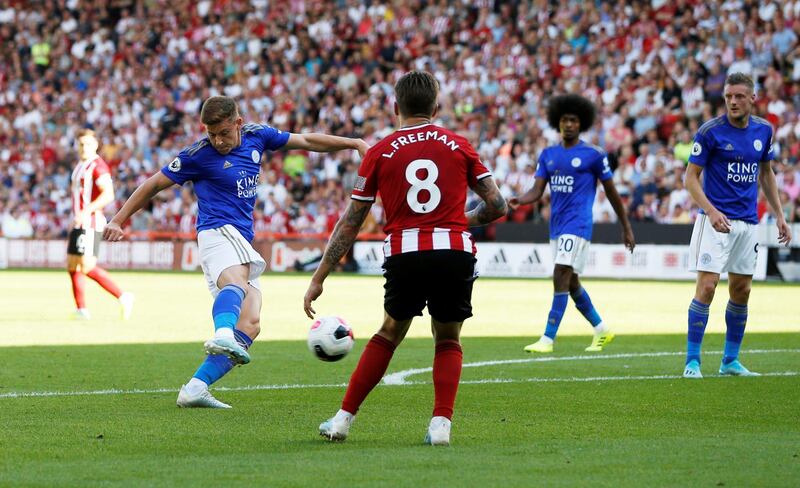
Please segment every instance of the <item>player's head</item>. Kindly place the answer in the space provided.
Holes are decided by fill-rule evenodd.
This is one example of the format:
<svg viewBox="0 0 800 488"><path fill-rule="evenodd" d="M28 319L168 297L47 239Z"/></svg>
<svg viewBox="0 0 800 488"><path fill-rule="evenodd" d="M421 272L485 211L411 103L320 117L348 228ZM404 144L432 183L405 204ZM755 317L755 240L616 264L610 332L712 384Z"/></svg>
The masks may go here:
<svg viewBox="0 0 800 488"><path fill-rule="evenodd" d="M208 138L214 148L221 154L227 154L241 143L241 129L243 120L239 114L237 104L232 98L224 96L212 96L204 101L201 111L201 122L205 125Z"/></svg>
<svg viewBox="0 0 800 488"><path fill-rule="evenodd" d="M78 131L77 136L78 149L79 157L84 160L92 158L96 156L99 145L99 142L96 137L95 132L91 129L85 128Z"/></svg>
<svg viewBox="0 0 800 488"><path fill-rule="evenodd" d="M593 103L585 97L575 94L568 94L554 97L550 100L547 112L548 122L553 129L559 130L564 140L574 140L578 138L580 133L586 131L593 125L596 115L596 109Z"/></svg>
<svg viewBox="0 0 800 488"><path fill-rule="evenodd" d="M420 117L429 119L434 117L438 107L437 102L439 90L439 83L433 75L427 72L419 71L412 71L403 75L395 85L395 113L403 118Z"/></svg>
<svg viewBox="0 0 800 488"><path fill-rule="evenodd" d="M750 116L755 100L754 82L750 76L740 72L736 72L729 75L726 79L724 87L724 98L726 106L728 118L737 121L741 121Z"/></svg>

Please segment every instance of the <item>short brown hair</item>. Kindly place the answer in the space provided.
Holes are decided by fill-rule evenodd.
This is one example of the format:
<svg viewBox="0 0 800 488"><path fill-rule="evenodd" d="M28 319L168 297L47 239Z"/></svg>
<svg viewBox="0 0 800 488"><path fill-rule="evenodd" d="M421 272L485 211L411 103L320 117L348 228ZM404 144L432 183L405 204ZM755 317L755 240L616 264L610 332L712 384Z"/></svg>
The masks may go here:
<svg viewBox="0 0 800 488"><path fill-rule="evenodd" d="M94 130L93 130L89 128L83 128L79 130L77 134L77 138L79 139L86 136L91 136L96 138L96 134L95 134Z"/></svg>
<svg viewBox="0 0 800 488"><path fill-rule="evenodd" d="M727 76L725 81L725 85L744 85L748 87L750 91L754 91L754 82L752 78L748 75L744 73L740 72L736 72Z"/></svg>
<svg viewBox="0 0 800 488"><path fill-rule="evenodd" d="M395 94L400 113L405 116L432 116L436 108L439 89L439 83L433 75L427 72L419 71L411 71L402 76L395 85Z"/></svg>
<svg viewBox="0 0 800 488"><path fill-rule="evenodd" d="M201 122L205 125L215 125L238 116L238 108L234 99L224 96L212 96L204 101L201 111Z"/></svg>

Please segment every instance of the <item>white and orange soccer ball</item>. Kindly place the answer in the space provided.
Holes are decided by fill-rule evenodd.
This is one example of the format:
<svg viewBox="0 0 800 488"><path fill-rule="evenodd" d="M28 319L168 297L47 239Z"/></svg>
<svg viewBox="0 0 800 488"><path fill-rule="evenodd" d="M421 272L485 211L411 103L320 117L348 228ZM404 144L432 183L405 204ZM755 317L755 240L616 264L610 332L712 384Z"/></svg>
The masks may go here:
<svg viewBox="0 0 800 488"><path fill-rule="evenodd" d="M330 362L337 361L343 358L352 350L354 343L354 337L352 329L344 320L339 317L331 316L317 318L313 323L309 331L307 342L309 350L320 360Z"/></svg>

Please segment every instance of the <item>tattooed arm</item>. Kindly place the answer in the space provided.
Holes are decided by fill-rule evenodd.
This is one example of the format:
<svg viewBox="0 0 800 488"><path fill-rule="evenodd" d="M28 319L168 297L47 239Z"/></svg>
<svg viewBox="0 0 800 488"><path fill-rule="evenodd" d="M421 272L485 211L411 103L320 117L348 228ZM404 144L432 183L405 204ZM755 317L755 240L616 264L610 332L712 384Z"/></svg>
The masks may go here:
<svg viewBox="0 0 800 488"><path fill-rule="evenodd" d="M477 207L467 212L466 215L469 227L481 226L489 223L505 215L508 209L507 204L492 176L481 178L473 189L483 200Z"/></svg>
<svg viewBox="0 0 800 488"><path fill-rule="evenodd" d="M304 298L304 310L307 316L313 319L314 310L311 306L311 302L317 299L323 292L323 282L331 271L352 246L373 202L367 202L356 200L351 200L344 214L337 223L327 245L322 259L319 266L315 272Z"/></svg>

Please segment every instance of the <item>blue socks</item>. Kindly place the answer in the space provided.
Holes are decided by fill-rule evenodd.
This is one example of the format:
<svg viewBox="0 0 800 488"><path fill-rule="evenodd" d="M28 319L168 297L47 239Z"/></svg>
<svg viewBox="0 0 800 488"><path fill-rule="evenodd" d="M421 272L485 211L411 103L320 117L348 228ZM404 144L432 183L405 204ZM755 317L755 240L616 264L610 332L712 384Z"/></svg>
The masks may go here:
<svg viewBox="0 0 800 488"><path fill-rule="evenodd" d="M722 362L725 365L729 364L738 358L740 348L744 335L747 318L748 310L746 305L739 305L729 301L728 302L725 315L725 319L727 328L724 350L724 354Z"/></svg>
<svg viewBox="0 0 800 488"><path fill-rule="evenodd" d="M700 362L700 352L703 338L709 315L709 306L693 299L689 308L688 315L688 324L687 347L686 364L693 360Z"/></svg>
<svg viewBox="0 0 800 488"><path fill-rule="evenodd" d="M193 376L207 384L210 385L219 380L233 368L234 364L232 360L226 356L222 355L208 355L204 361L197 370ZM234 330L234 335L237 342L246 350L252 345L252 339L244 333L238 330Z"/></svg>
<svg viewBox="0 0 800 488"><path fill-rule="evenodd" d="M217 296L213 304L212 313L215 329L216 330L223 328L235 329L241 310L241 304L245 297L245 291L237 285L229 284L222 289Z"/></svg>
<svg viewBox="0 0 800 488"><path fill-rule="evenodd" d="M569 292L555 292L554 294L551 309L548 316L548 319L544 335L549 338L554 340L561 321L566 309L569 297Z"/></svg>
<svg viewBox="0 0 800 488"><path fill-rule="evenodd" d="M603 321L602 320L594 307L588 294L582 286L578 291L571 295L576 307L581 313L590 323L594 328Z"/></svg>

